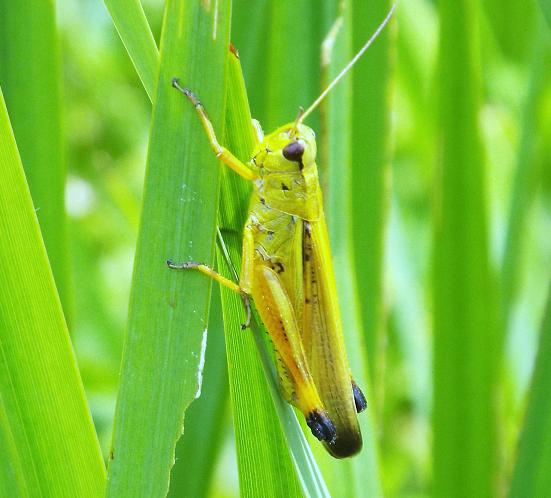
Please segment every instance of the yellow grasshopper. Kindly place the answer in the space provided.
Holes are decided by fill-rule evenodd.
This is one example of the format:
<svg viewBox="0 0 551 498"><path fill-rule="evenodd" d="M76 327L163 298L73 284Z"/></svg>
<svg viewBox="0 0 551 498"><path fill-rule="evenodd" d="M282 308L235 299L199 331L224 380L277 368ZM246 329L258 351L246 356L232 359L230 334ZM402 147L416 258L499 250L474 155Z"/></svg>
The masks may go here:
<svg viewBox="0 0 551 498"><path fill-rule="evenodd" d="M386 18L366 44L309 108L293 122L285 125L260 140L247 166L220 144L203 106L193 92L180 86L177 77L172 80L173 86L187 97L194 106L214 152L221 161L253 185L248 217L244 228L241 276L238 284L220 275L206 265L195 262L175 263L167 261L169 267L175 269L196 269L216 280L242 296L247 310L247 327L250 320L250 309L248 298L252 297L276 351L278 372L283 396L304 414L307 424L315 437L323 442L330 454L337 458L350 457L361 450L362 440L357 414L366 408L365 396L352 378L345 349L336 285L316 163L316 144L314 131L302 122L368 48L389 20L394 10L394 5Z"/></svg>

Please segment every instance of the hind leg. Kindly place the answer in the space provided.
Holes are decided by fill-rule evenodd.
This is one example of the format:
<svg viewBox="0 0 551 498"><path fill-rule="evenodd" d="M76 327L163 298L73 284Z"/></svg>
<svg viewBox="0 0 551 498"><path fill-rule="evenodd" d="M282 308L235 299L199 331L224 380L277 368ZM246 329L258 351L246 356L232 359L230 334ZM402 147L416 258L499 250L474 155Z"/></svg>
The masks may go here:
<svg viewBox="0 0 551 498"><path fill-rule="evenodd" d="M280 375L286 375L284 389L290 393L291 402L302 411L312 432L318 439L329 443L333 442L336 436L336 430L322 403L307 364L299 328L290 299L277 273L267 266L262 265L255 270L254 277L253 296L256 306L269 334L283 367L279 369Z"/></svg>

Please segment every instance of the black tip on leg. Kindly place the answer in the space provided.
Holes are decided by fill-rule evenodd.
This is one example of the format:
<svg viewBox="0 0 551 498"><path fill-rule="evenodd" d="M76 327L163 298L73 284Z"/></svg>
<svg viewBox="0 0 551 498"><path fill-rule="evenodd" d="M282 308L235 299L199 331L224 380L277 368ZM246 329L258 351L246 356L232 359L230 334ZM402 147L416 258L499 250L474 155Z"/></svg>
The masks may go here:
<svg viewBox="0 0 551 498"><path fill-rule="evenodd" d="M336 438L336 430L334 425L324 411L315 410L309 414L306 420L307 424L311 430L312 434L320 441L324 441L330 444L334 442Z"/></svg>
<svg viewBox="0 0 551 498"><path fill-rule="evenodd" d="M175 88L179 89L180 87L179 82L179 78L175 77L173 77L172 80L172 86Z"/></svg>
<svg viewBox="0 0 551 498"><path fill-rule="evenodd" d="M365 410L367 406L367 402L365 397L362 391L361 390L353 380L352 383L352 388L354 400L355 405L357 413L359 413Z"/></svg>
<svg viewBox="0 0 551 498"><path fill-rule="evenodd" d="M174 263L172 259L168 259L166 260L166 264L170 269L174 264Z"/></svg>

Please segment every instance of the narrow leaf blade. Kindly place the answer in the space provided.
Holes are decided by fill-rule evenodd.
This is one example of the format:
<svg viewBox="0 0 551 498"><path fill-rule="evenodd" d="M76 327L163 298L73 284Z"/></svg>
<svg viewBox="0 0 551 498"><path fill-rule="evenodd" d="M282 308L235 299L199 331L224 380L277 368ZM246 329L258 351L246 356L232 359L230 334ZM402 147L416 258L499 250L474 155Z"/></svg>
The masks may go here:
<svg viewBox="0 0 551 498"><path fill-rule="evenodd" d="M472 1L442 0L440 4L441 31L439 62L439 170L435 211L435 231L433 253L434 337L434 403L433 432L434 491L436 495L452 497L469 496L489 497L494 495L493 480L496 470L496 443L493 395L496 380L498 315L495 289L489 261L485 167L480 139L478 122L480 78L477 51L477 12Z"/></svg>
<svg viewBox="0 0 551 498"><path fill-rule="evenodd" d="M202 99L216 127L223 118L225 59L229 42L229 1L205 2L198 0L170 0L166 3L161 45L161 62L150 137L142 214L136 254L127 333L115 420L107 496L161 496L167 493L175 446L182 431L183 412L196 396L201 385L202 368L210 295L210 281L196 272L178 272L167 268L165 260L213 262L214 238L218 197L219 169L191 103L171 86L172 77L179 76L183 85L192 88Z"/></svg>
<svg viewBox="0 0 551 498"><path fill-rule="evenodd" d="M6 453L0 460L0 478L13 491L15 487L24 496L67 497L103 497L105 478L105 469L70 341L66 324L48 260L3 98L0 91L0 168L2 175L0 186L0 291L0 439L7 444Z"/></svg>
<svg viewBox="0 0 551 498"><path fill-rule="evenodd" d="M137 73L150 99L153 100L157 78L159 54L154 38L141 4L139 0L104 0L119 35L133 63Z"/></svg>
<svg viewBox="0 0 551 498"><path fill-rule="evenodd" d="M0 81L10 113L10 117L38 218L59 294L70 323L72 300L70 285L70 277L64 197L66 175L62 141L60 72L60 54L56 22L55 1L30 0L22 3L0 0Z"/></svg>
<svg viewBox="0 0 551 498"><path fill-rule="evenodd" d="M551 487L551 474L549 470L551 466L551 399L549 395L551 387L551 363L549 359L551 355L551 287L542 327L539 347L527 411L520 441L518 458L515 467L509 496L512 498L530 496L545 496Z"/></svg>

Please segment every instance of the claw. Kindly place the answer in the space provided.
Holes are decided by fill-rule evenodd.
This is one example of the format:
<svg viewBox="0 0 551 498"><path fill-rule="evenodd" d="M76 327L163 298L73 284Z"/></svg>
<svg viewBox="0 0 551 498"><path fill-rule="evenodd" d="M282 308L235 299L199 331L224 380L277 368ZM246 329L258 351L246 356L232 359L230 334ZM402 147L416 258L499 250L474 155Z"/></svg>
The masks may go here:
<svg viewBox="0 0 551 498"><path fill-rule="evenodd" d="M194 262L174 263L171 259L167 259L166 263L169 268L174 269L192 269L197 267L201 265L201 263Z"/></svg>
<svg viewBox="0 0 551 498"><path fill-rule="evenodd" d="M188 88L187 87L183 87L181 86L178 78L174 77L173 79L172 77L172 86L185 95L192 103L196 108L201 107L201 103L194 93Z"/></svg>

